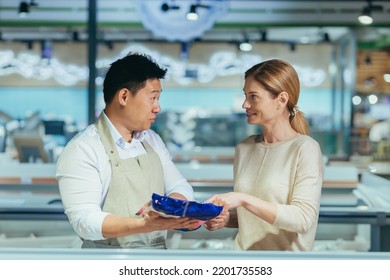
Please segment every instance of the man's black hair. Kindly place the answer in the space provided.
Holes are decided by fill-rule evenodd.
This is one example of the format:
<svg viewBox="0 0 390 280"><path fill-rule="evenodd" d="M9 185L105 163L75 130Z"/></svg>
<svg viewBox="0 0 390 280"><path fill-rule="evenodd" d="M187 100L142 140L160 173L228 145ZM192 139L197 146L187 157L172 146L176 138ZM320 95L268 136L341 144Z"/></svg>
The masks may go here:
<svg viewBox="0 0 390 280"><path fill-rule="evenodd" d="M109 104L113 99L119 89L126 88L134 95L145 86L146 80L151 79L162 79L165 77L167 70L162 68L149 56L145 54L133 53L129 53L128 55L112 63L105 77L103 85L104 100L106 104Z"/></svg>

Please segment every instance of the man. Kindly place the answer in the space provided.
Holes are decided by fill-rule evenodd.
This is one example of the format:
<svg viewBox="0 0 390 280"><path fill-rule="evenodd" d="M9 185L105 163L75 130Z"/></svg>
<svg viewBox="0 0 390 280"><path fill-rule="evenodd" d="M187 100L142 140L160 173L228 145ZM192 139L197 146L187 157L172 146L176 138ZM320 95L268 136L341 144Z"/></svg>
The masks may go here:
<svg viewBox="0 0 390 280"><path fill-rule="evenodd" d="M164 78L167 70L161 68L147 55L132 53L112 63L105 77L103 88L105 107L95 124L90 125L71 140L64 149L58 161L56 174L65 211L74 229L83 240L83 248L114 248L118 247L133 248L165 248L167 230L190 227L197 222L184 218L163 218L153 212L137 217L136 213L151 197L152 193L164 194L175 198L193 200L193 189L176 168L161 138L150 128L161 108L158 102L162 90L160 80Z"/></svg>

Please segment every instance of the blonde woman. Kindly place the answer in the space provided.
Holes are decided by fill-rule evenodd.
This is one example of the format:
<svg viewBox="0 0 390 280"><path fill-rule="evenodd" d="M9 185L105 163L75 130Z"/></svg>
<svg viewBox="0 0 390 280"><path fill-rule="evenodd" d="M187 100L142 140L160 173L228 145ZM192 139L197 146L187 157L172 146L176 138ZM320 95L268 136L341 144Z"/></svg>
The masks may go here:
<svg viewBox="0 0 390 280"><path fill-rule="evenodd" d="M302 113L297 106L300 90L299 78L294 68L284 60L272 59L255 65L245 72L245 83L243 88L245 100L242 106L247 115L247 123L262 126L262 134L250 136L239 144L236 148L234 167L234 192L212 196L208 201L225 207L223 213L206 224L206 229L215 230L224 227L238 227L238 233L235 239L235 248L245 250L276 250L305 251L312 250L317 227L323 174L323 160L319 145L314 139L310 137L307 123Z"/></svg>

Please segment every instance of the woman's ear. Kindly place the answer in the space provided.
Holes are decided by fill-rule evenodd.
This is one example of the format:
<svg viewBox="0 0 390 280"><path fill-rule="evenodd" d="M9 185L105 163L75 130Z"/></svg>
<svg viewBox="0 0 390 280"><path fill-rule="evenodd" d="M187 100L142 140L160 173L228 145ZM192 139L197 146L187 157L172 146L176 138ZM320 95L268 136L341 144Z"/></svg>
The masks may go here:
<svg viewBox="0 0 390 280"><path fill-rule="evenodd" d="M280 93L277 98L278 98L278 103L279 101L280 105L285 106L287 105L289 98L289 97L288 93L283 91L283 92Z"/></svg>

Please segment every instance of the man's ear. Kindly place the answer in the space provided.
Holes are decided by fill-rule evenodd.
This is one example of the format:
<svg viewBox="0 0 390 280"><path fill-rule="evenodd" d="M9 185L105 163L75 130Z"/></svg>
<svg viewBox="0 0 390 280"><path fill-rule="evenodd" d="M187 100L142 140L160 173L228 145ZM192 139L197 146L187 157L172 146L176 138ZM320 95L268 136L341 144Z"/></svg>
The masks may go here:
<svg viewBox="0 0 390 280"><path fill-rule="evenodd" d="M117 94L117 98L120 105L125 106L127 103L129 98L129 94L130 94L129 90L125 88L123 88L119 90Z"/></svg>
<svg viewBox="0 0 390 280"><path fill-rule="evenodd" d="M278 103L279 101L280 105L285 106L287 105L289 98L289 97L288 93L283 91L283 92L280 93L277 98L278 98Z"/></svg>

